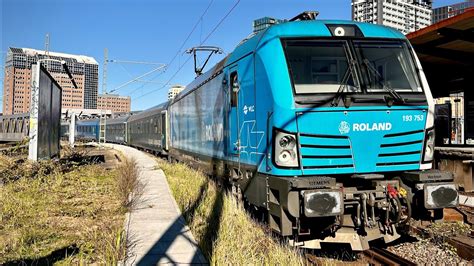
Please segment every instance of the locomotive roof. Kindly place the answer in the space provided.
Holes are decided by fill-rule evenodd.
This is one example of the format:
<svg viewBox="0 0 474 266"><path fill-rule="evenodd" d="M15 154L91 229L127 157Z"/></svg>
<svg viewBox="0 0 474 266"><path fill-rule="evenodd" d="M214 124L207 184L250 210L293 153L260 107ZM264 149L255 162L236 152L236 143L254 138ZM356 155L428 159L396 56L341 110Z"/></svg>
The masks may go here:
<svg viewBox="0 0 474 266"><path fill-rule="evenodd" d="M137 114L133 115L131 115L127 121L130 122L137 120L156 114L161 113L161 111L167 108L169 102L167 101L160 104L145 110Z"/></svg>
<svg viewBox="0 0 474 266"><path fill-rule="evenodd" d="M365 38L379 38L402 39L407 39L404 35L395 29L380 25L360 22L339 20L308 20L306 21L300 21L286 22L274 25L258 33L243 41L236 47L232 53L227 56L214 66L186 86L186 88L175 97L174 101L179 100L187 94L216 76L227 66L245 56L258 50L260 46L264 45L269 41L275 38L293 38L326 37L333 37L327 25L356 25L361 31Z"/></svg>

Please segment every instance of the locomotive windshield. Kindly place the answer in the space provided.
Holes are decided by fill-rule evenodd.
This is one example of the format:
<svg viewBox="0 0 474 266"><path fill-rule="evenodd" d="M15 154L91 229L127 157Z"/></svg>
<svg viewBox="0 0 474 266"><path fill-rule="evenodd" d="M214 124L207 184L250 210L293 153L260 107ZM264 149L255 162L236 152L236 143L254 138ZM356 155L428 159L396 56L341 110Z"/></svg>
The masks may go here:
<svg viewBox="0 0 474 266"><path fill-rule="evenodd" d="M355 41L354 46L362 65L361 69L364 73L362 76L368 92L374 92L383 91L385 86L399 92L421 92L422 90L416 75L415 68L406 43L402 42L379 42Z"/></svg>
<svg viewBox="0 0 474 266"><path fill-rule="evenodd" d="M285 44L285 50L290 73L296 94L312 94L337 93L341 86L345 86L345 92L354 93L374 93L392 91L403 93L411 92L418 93L422 92L412 57L406 43L402 41L343 41L287 40Z"/></svg>
<svg viewBox="0 0 474 266"><path fill-rule="evenodd" d="M286 44L286 50L289 68L293 79L295 91L298 94L327 93L333 93L337 92L341 84L346 83L349 91L354 92L358 90L353 74L349 67L349 61L348 48L346 43L342 41L288 41Z"/></svg>

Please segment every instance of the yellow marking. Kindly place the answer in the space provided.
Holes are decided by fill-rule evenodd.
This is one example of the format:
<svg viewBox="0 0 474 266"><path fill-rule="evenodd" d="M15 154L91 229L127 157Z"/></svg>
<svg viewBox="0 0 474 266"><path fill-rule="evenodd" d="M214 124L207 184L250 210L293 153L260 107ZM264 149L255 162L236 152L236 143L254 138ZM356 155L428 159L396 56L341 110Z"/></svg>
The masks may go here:
<svg viewBox="0 0 474 266"><path fill-rule="evenodd" d="M404 188L400 187L399 190L399 194L403 197L407 197L407 192Z"/></svg>

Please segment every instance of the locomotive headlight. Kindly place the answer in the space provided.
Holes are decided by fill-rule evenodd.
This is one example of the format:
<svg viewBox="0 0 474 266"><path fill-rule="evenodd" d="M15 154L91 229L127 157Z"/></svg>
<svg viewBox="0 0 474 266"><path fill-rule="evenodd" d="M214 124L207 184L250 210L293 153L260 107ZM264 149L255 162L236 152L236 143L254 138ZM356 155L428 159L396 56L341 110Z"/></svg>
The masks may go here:
<svg viewBox="0 0 474 266"><path fill-rule="evenodd" d="M286 135L281 138L280 137L279 143L280 147L286 149L292 149L296 144L296 139L291 135Z"/></svg>
<svg viewBox="0 0 474 266"><path fill-rule="evenodd" d="M345 31L344 28L340 27L338 27L334 30L334 34L337 36L343 36L345 35Z"/></svg>
<svg viewBox="0 0 474 266"><path fill-rule="evenodd" d="M424 153L423 162L430 162L433 160L434 152L435 136L435 132L434 128L433 128L426 130L425 140Z"/></svg>
<svg viewBox="0 0 474 266"><path fill-rule="evenodd" d="M436 183L431 184L425 184L424 194L425 202L424 204L426 209L433 209L451 207L456 207L459 201L458 188L454 183L441 183L443 184Z"/></svg>
<svg viewBox="0 0 474 266"><path fill-rule="evenodd" d="M304 203L304 212L307 217L321 217L334 216L342 214L344 205L343 200L342 192L338 190L313 190L309 191L303 191Z"/></svg>
<svg viewBox="0 0 474 266"><path fill-rule="evenodd" d="M279 155L278 160L283 163L287 163L295 159L295 157L293 153L287 150L283 150Z"/></svg>
<svg viewBox="0 0 474 266"><path fill-rule="evenodd" d="M293 134L275 131L274 154L274 158L276 166L287 167L298 167L299 163L298 158L298 154L296 136Z"/></svg>

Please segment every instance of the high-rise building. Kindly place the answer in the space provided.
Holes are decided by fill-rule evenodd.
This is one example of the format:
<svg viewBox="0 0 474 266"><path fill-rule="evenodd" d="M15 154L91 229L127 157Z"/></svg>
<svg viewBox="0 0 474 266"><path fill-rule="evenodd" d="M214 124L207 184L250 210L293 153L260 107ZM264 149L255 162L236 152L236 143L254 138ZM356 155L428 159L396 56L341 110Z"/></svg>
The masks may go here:
<svg viewBox="0 0 474 266"><path fill-rule="evenodd" d="M168 100L170 100L174 99L175 96L179 94L182 90L184 90L185 87L180 85L175 85L171 87L168 92Z"/></svg>
<svg viewBox="0 0 474 266"><path fill-rule="evenodd" d="M436 8L433 9L432 18L432 23L436 23L440 21L460 14L471 8L474 8L474 0L464 0L466 1L450 5L440 7Z"/></svg>
<svg viewBox="0 0 474 266"><path fill-rule="evenodd" d="M355 21L366 22L388 26L396 29L405 34L412 32L431 25L431 17L432 13L431 6L431 1L425 0L352 0L352 19Z"/></svg>
<svg viewBox="0 0 474 266"><path fill-rule="evenodd" d="M44 59L48 58L61 61L65 61L78 87L75 88L60 62L52 61L44 61L43 65L46 67L49 72L62 88L62 108L73 109L95 109L97 105L98 79L98 63L94 58L81 55L75 55L53 52L48 52L27 48L16 48L10 47L8 51L5 66L5 70L3 90L3 113L5 115L29 112L30 104L30 100L32 69L32 65L37 63L39 59Z"/></svg>
<svg viewBox="0 0 474 266"><path fill-rule="evenodd" d="M114 94L99 94L97 100L97 108L101 110L110 110L114 113L127 113L131 111L131 100L130 96L122 96Z"/></svg>

